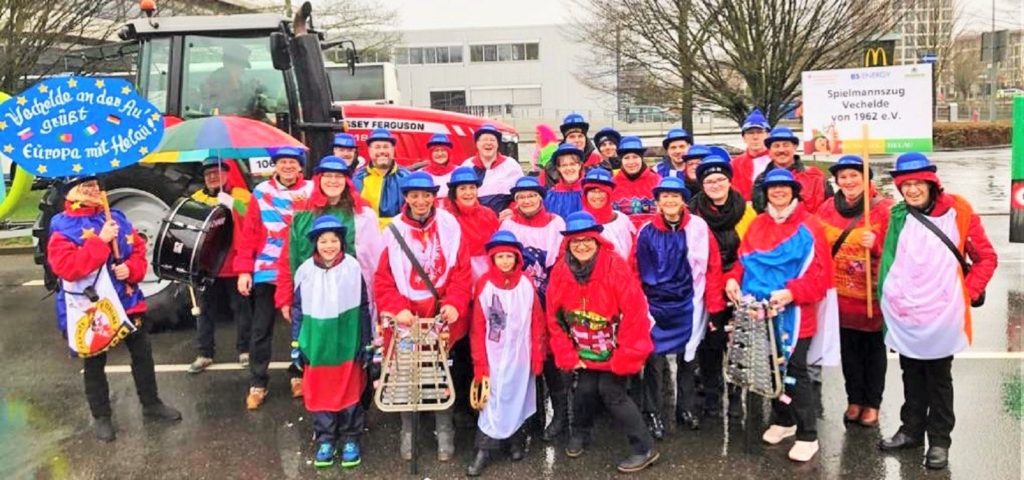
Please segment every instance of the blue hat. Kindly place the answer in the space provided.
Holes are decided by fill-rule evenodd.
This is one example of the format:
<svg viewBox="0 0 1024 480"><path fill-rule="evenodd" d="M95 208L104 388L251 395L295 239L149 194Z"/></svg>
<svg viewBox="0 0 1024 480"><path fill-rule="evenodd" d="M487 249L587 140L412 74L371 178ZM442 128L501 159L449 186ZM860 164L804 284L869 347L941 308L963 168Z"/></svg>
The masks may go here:
<svg viewBox="0 0 1024 480"><path fill-rule="evenodd" d="M746 132L748 129L757 128L761 128L767 131L771 130L767 120L759 108L755 108L745 119L741 127L741 134Z"/></svg>
<svg viewBox="0 0 1024 480"><path fill-rule="evenodd" d="M796 145L800 145L800 139L794 134L790 128L783 126L777 126L771 130L769 136L764 141L765 147L770 147L776 141L788 141Z"/></svg>
<svg viewBox="0 0 1024 480"><path fill-rule="evenodd" d="M901 175L923 171L933 172L937 172L937 166L932 163L929 158L922 153L918 152L906 152L897 157L894 170L890 170L890 175L894 177Z"/></svg>
<svg viewBox="0 0 1024 480"><path fill-rule="evenodd" d="M707 146L699 144L691 145L687 152L683 157L684 160L698 159L702 159L707 156L711 155L711 150Z"/></svg>
<svg viewBox="0 0 1024 480"><path fill-rule="evenodd" d="M432 176L422 171L416 171L408 175L401 180L400 188L403 195L415 190L426 191L430 192L436 195L439 189L435 184Z"/></svg>
<svg viewBox="0 0 1024 480"><path fill-rule="evenodd" d="M863 162L862 158L856 155L844 155L838 159L836 163L828 167L828 169L833 176L837 176L839 171L845 169L854 169L858 171L862 171L864 162ZM873 173L869 168L869 178L873 178Z"/></svg>
<svg viewBox="0 0 1024 480"><path fill-rule="evenodd" d="M557 160L560 156L567 155L572 155L576 157L582 165L584 161L584 156L583 151L568 143L562 143L558 147L551 157L556 167L558 166Z"/></svg>
<svg viewBox="0 0 1024 480"><path fill-rule="evenodd" d="M516 237L512 232L505 230L499 230L493 234L490 239L485 245L485 249L489 251L493 248L500 246L507 246L515 248L521 252L523 247Z"/></svg>
<svg viewBox="0 0 1024 480"><path fill-rule="evenodd" d="M319 236L327 232L335 232L341 241L343 248L344 246L347 229L335 215L323 215L316 218L313 223L311 230L306 234L309 241L315 243Z"/></svg>
<svg viewBox="0 0 1024 480"><path fill-rule="evenodd" d="M661 193L677 193L683 196L684 199L690 195L689 189L687 189L683 180L677 177L670 176L668 177L662 178L657 187L652 190L655 199L657 199Z"/></svg>
<svg viewBox="0 0 1024 480"><path fill-rule="evenodd" d="M581 114L575 113L570 113L569 115L565 116L559 128L564 138L571 129L581 129L585 136L589 130L589 125Z"/></svg>
<svg viewBox="0 0 1024 480"><path fill-rule="evenodd" d="M64 182L61 186L62 193L66 195L71 189L80 184L88 181L95 180L99 180L98 176L93 174L86 175L71 177L67 177Z"/></svg>
<svg viewBox="0 0 1024 480"><path fill-rule="evenodd" d="M458 186L472 184L478 187L482 186L482 181L478 175L474 167L463 166L453 170L447 185L450 192L453 192Z"/></svg>
<svg viewBox="0 0 1024 480"><path fill-rule="evenodd" d="M621 138L618 147L618 155L621 157L629 153L633 153L643 157L646 151L646 147L644 147L641 139L637 136L626 136Z"/></svg>
<svg viewBox="0 0 1024 480"><path fill-rule="evenodd" d="M501 133L494 125L490 124L484 124L474 132L474 141L479 141L480 136L487 134L492 135L500 142L502 137Z"/></svg>
<svg viewBox="0 0 1024 480"><path fill-rule="evenodd" d="M427 145L428 149L433 147L436 145L444 145L452 149L453 145L449 138L446 134L439 133L431 136L426 145Z"/></svg>
<svg viewBox="0 0 1024 480"><path fill-rule="evenodd" d="M616 146L620 143L622 138L621 134L617 131L610 127L606 127L601 129L595 134L593 139L596 146L600 146L602 141L609 140L613 142Z"/></svg>
<svg viewBox="0 0 1024 480"><path fill-rule="evenodd" d="M603 231L603 226L597 223L595 219L589 212L583 211L578 211L568 215L565 220L566 230L561 232L563 236L567 236L580 233L589 232L595 232L599 233Z"/></svg>
<svg viewBox="0 0 1024 480"><path fill-rule="evenodd" d="M272 162L276 164L277 161L283 158L291 158L297 160L301 165L305 166L305 151L292 147L283 147L274 152L271 158Z"/></svg>
<svg viewBox="0 0 1024 480"><path fill-rule="evenodd" d="M350 134L346 133L340 133L335 135L333 141L332 146L338 148L347 148L356 149L357 147L356 140L354 136Z"/></svg>
<svg viewBox="0 0 1024 480"><path fill-rule="evenodd" d="M682 128L672 128L667 133L662 142L663 148L667 150L669 145L674 141L683 140L692 145L693 143L693 136L686 130Z"/></svg>
<svg viewBox="0 0 1024 480"><path fill-rule="evenodd" d="M202 163L202 170L204 173L208 170L214 168L218 168L223 171L227 172L231 170L230 165L223 160L218 157L207 157Z"/></svg>
<svg viewBox="0 0 1024 480"><path fill-rule="evenodd" d="M332 155L327 155L320 160L317 166L314 170L314 173L332 172L336 172L345 174L349 174L349 168L342 158Z"/></svg>
<svg viewBox="0 0 1024 480"><path fill-rule="evenodd" d="M765 175L762 187L765 193L771 186L788 185L792 188L794 197L799 197L801 185L795 178L792 172L784 168L775 168L768 171Z"/></svg>
<svg viewBox="0 0 1024 480"><path fill-rule="evenodd" d="M596 167L588 171L582 181L582 186L585 191L590 184L599 184L607 186L614 189L615 185L611 172L601 167Z"/></svg>
<svg viewBox="0 0 1024 480"><path fill-rule="evenodd" d="M702 182L706 176L717 173L721 173L730 179L734 176L730 160L717 155L712 154L707 156L702 159L701 163L697 166L696 173L697 178Z"/></svg>
<svg viewBox="0 0 1024 480"><path fill-rule="evenodd" d="M711 155L715 155L720 157L728 161L731 161L732 157L728 150L718 145L708 147L711 153Z"/></svg>
<svg viewBox="0 0 1024 480"><path fill-rule="evenodd" d="M510 190L511 195L514 197L518 192L525 191L533 191L542 196L545 194L545 190L536 177L528 176L523 176L518 179L515 184Z"/></svg>
<svg viewBox="0 0 1024 480"><path fill-rule="evenodd" d="M395 146L398 142L388 129L384 128L374 128L369 136L366 140L366 144L369 145L377 141L385 141L390 143Z"/></svg>

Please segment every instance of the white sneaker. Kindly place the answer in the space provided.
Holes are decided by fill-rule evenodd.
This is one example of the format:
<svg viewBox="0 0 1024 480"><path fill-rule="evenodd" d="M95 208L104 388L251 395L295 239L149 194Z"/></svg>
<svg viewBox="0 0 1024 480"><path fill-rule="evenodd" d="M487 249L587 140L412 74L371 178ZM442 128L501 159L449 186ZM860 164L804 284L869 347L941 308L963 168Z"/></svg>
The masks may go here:
<svg viewBox="0 0 1024 480"><path fill-rule="evenodd" d="M771 425L762 436L763 441L771 445L775 445L779 443L783 440L790 437L795 436L797 428L796 426L786 427L778 425Z"/></svg>
<svg viewBox="0 0 1024 480"><path fill-rule="evenodd" d="M249 366L249 353L241 353L238 358L238 362L243 368Z"/></svg>
<svg viewBox="0 0 1024 480"><path fill-rule="evenodd" d="M797 440L788 455L791 460L798 462L806 462L812 459L819 449L819 444L817 440L813 441L801 441Z"/></svg>
<svg viewBox="0 0 1024 480"><path fill-rule="evenodd" d="M203 356L198 356L189 366L187 372L191 374L196 374L202 372L207 368L215 362L212 358Z"/></svg>

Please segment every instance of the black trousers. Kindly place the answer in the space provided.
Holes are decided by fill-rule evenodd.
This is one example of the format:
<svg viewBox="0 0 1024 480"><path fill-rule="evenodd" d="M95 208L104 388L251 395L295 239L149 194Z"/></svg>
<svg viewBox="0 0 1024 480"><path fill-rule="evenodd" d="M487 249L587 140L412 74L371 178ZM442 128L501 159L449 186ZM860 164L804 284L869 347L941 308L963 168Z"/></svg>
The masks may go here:
<svg viewBox="0 0 1024 480"><path fill-rule="evenodd" d="M800 441L817 441L816 423L820 393L820 388L815 385L810 376L806 360L811 338L797 340L796 347L788 362L784 375L786 378L784 391L785 397L772 401L772 424L783 426L797 426L796 439ZM783 400L788 396L789 404Z"/></svg>
<svg viewBox="0 0 1024 480"><path fill-rule="evenodd" d="M951 372L953 356L931 360L919 360L900 355L904 393L904 403L901 409L901 431L918 440L927 433L929 445L947 448L952 444L950 436L955 424L955 418L953 406L953 388Z"/></svg>
<svg viewBox="0 0 1024 480"><path fill-rule="evenodd" d="M568 401L567 386L569 382L569 375L557 368L551 355L548 355L545 360L542 373L546 388L547 393L551 401L554 413L560 412L567 413L569 408ZM542 407L538 410L543 411ZM543 403L539 406L543 407Z"/></svg>
<svg viewBox="0 0 1024 480"><path fill-rule="evenodd" d="M338 412L325 412L321 411L311 412L316 443L337 443L357 442L362 434L365 422L365 411L359 403Z"/></svg>
<svg viewBox="0 0 1024 480"><path fill-rule="evenodd" d="M237 332L236 343L236 353L249 353L250 347L250 335L252 323L252 306L249 298L241 295L237 289L237 277L219 277L202 292L200 300L202 308L202 314L196 318L197 328L197 344L200 355L211 358L215 356L215 324L218 322L234 320Z"/></svg>
<svg viewBox="0 0 1024 480"><path fill-rule="evenodd" d="M666 377L670 377L669 361L666 355L651 354L646 361L643 373L643 402L642 409L645 414L657 414L660 418L663 394ZM696 360L688 362L684 361L684 354L681 352L676 355L676 376L675 380L676 400L674 411L676 418L680 417L684 411L693 412L696 398L696 374L697 364ZM671 389L671 380L667 384Z"/></svg>
<svg viewBox="0 0 1024 480"><path fill-rule="evenodd" d="M625 433L634 453L644 454L650 451L653 446L653 439L647 429L639 409L626 393L626 377L616 375L610 372L582 369L576 372L572 424L571 423L572 435L587 442L591 439L595 415L599 405L603 405L606 411L615 419L618 430Z"/></svg>
<svg viewBox="0 0 1024 480"><path fill-rule="evenodd" d="M148 335L149 325L140 319L135 322L141 324L138 329L123 340L129 350L131 361L131 371L139 399L143 406L153 405L160 403L154 369L151 344ZM86 396L93 418L111 417L111 411L109 395L109 386L105 371L107 360L107 352L95 356L83 359L84 373L84 384Z"/></svg>
<svg viewBox="0 0 1024 480"><path fill-rule="evenodd" d="M851 329L841 328L840 332L842 369L845 380L845 387L849 404L878 409L881 404L887 366L886 351L883 332L867 332Z"/></svg>
<svg viewBox="0 0 1024 480"><path fill-rule="evenodd" d="M724 390L723 363L728 340L725 327L732 315L732 309L730 308L723 312L709 316L710 323L704 337L697 350L697 358L701 387L704 398L704 410L717 410L721 403L721 396Z"/></svg>
<svg viewBox="0 0 1024 480"><path fill-rule="evenodd" d="M274 302L274 297L276 290L276 285L267 283L258 283L253 286L251 293L253 308L253 315L250 351L250 387L266 388L269 379L268 370L272 354L272 345L274 322L278 315Z"/></svg>

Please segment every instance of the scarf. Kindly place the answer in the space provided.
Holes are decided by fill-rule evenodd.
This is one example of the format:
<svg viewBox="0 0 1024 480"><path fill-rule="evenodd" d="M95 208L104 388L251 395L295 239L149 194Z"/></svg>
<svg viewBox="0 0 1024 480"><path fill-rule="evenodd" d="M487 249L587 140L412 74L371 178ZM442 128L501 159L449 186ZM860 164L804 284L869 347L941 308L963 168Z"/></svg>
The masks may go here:
<svg viewBox="0 0 1024 480"><path fill-rule="evenodd" d="M741 239L736 229L746 210L746 202L740 193L730 188L727 199L723 205L717 205L702 191L691 200L689 207L693 212L707 223L718 245L724 271L731 270L737 259Z"/></svg>
<svg viewBox="0 0 1024 480"><path fill-rule="evenodd" d="M493 211L477 202L470 206L465 206L453 199L449 204L449 210L458 221L461 227L462 239L466 242L467 250L471 256L477 256L485 253L485 246L493 233L497 230L499 225L496 216Z"/></svg>
<svg viewBox="0 0 1024 480"><path fill-rule="evenodd" d="M342 249L332 260L328 261L326 260L317 252L314 253L312 258L316 266L326 270L332 268L337 265L343 260L344 256L344 249Z"/></svg>
<svg viewBox="0 0 1024 480"><path fill-rule="evenodd" d="M795 197L788 206L780 210L776 209L770 202L767 206L766 211L775 222L777 224L783 224L793 213L799 204L798 200Z"/></svg>
<svg viewBox="0 0 1024 480"><path fill-rule="evenodd" d="M588 283L592 273L596 264L597 256L600 252L598 252L586 262L581 262L574 257L568 250L565 255L566 257L567 264L575 279L578 283L583 284Z"/></svg>
<svg viewBox="0 0 1024 480"><path fill-rule="evenodd" d="M518 284L523 273L523 264L522 257L518 249L508 246L498 246L487 251L490 263L488 271L484 274L484 278L496 287L504 289L510 289ZM516 257L516 262L511 271L507 272L500 271L494 264L494 255L503 252L513 253Z"/></svg>
<svg viewBox="0 0 1024 480"><path fill-rule="evenodd" d="M605 185L599 184L594 186L590 186L584 191L583 204L583 210L591 214L599 224L606 224L615 220L616 216L612 204L612 189ZM605 192L607 197L606 203L600 208L596 208L592 207L587 199L586 191L596 189Z"/></svg>
<svg viewBox="0 0 1024 480"><path fill-rule="evenodd" d="M512 215L512 220L518 224L531 227L543 227L549 224L554 215L546 211L546 210L542 202L539 208L539 210L529 217L522 213L519 208L514 209Z"/></svg>
<svg viewBox="0 0 1024 480"><path fill-rule="evenodd" d="M639 170L635 174L631 174L622 169L620 171L627 179L631 181L635 181L641 176L648 170L646 163L642 162Z"/></svg>

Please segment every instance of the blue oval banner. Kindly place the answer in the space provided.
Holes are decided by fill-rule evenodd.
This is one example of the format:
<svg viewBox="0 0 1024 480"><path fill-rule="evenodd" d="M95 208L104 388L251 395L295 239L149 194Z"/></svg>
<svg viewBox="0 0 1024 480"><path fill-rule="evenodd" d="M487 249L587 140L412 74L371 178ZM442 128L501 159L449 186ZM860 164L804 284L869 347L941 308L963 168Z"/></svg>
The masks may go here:
<svg viewBox="0 0 1024 480"><path fill-rule="evenodd" d="M38 83L0 105L0 149L23 169L42 177L59 177L102 173L135 164L159 145L164 129L162 115L156 107L137 93L133 85L122 79L73 76L51 78Z"/></svg>

